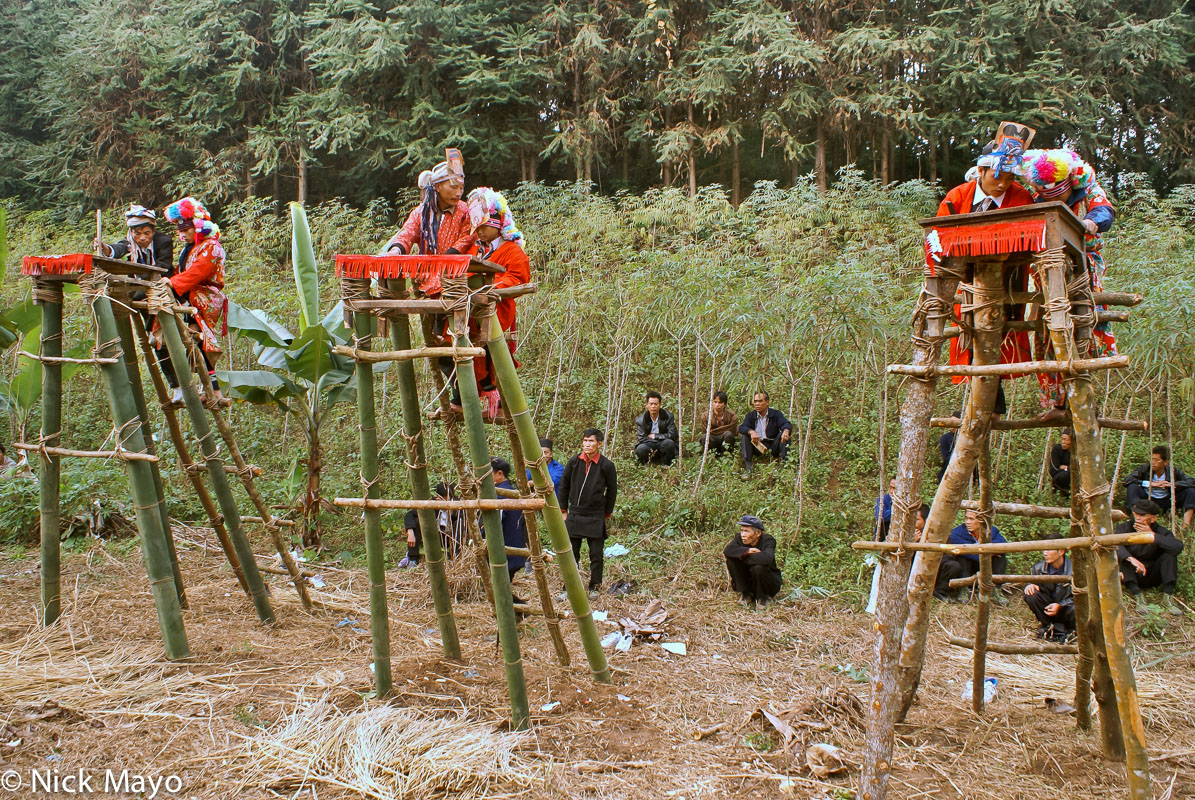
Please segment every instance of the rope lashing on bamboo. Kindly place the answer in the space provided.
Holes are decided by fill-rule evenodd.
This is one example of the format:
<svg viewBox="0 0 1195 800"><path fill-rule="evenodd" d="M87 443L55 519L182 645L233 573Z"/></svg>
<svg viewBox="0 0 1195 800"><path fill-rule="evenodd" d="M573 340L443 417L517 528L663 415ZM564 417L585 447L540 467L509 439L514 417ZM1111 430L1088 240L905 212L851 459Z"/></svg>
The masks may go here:
<svg viewBox="0 0 1195 800"><path fill-rule="evenodd" d="M405 429L399 432L406 444L408 456L412 455L417 452L417 445L423 433L422 428L418 433L413 436L406 433ZM415 470L420 469L427 469L431 467L430 462L413 462L404 458L404 465L409 469Z"/></svg>
<svg viewBox="0 0 1195 800"><path fill-rule="evenodd" d="M993 289L963 282L958 287L964 298L970 297L970 300L959 304L959 314L954 317L960 329L958 340L960 350L970 350L975 329L972 322L975 312L993 308L999 308L1003 305L1006 293L1003 288Z"/></svg>
<svg viewBox="0 0 1195 800"><path fill-rule="evenodd" d="M53 303L61 305L63 301L63 287L61 282L55 282L39 280L35 280L31 294L34 305L40 305L46 303ZM61 333L55 335L61 339Z"/></svg>
<svg viewBox="0 0 1195 800"><path fill-rule="evenodd" d="M912 339L915 346L920 347L930 347L934 344L942 342L944 337L939 336L932 340L926 337L923 333L926 323L935 320L948 320L952 318L952 308L942 298L928 291L923 285L915 308L913 312L911 322L914 332ZM925 380L928 378L918 378L918 380Z"/></svg>

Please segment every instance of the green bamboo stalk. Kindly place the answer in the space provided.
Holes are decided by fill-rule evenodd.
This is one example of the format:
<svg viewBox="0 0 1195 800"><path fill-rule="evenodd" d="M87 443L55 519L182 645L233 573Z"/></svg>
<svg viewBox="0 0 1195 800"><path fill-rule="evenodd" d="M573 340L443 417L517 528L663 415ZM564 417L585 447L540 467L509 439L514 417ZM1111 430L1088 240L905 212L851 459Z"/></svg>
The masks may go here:
<svg viewBox="0 0 1195 800"><path fill-rule="evenodd" d="M156 316L179 382L194 434L199 442L212 487L250 589L250 594L260 620L272 625L276 619L252 549L245 532L224 468L222 459L218 456L212 430L192 375L178 320L172 313L164 311Z"/></svg>
<svg viewBox="0 0 1195 800"><path fill-rule="evenodd" d="M129 479L145 561L167 657L172 660L188 658L190 654L166 542L166 532L162 530L155 488L149 462L125 459L124 463ZM117 431L118 445L132 452L147 452L127 371L123 363L101 364L101 371L108 391L112 416ZM97 357L121 359L120 338L109 297L101 291L89 296L97 331ZM93 276L92 281L103 280Z"/></svg>
<svg viewBox="0 0 1195 800"><path fill-rule="evenodd" d="M423 548L445 659L461 661L461 651L447 578L445 556L437 530L436 513L430 509L420 509L417 513L423 537ZM407 465L414 498L422 500L431 499L430 482L427 474L425 448L414 362L404 361L395 364L403 418L403 436L407 446ZM394 349L411 349L411 332L408 316L399 316L390 319L390 336ZM401 281L390 281L386 287L391 296L400 296L405 292Z"/></svg>
<svg viewBox="0 0 1195 800"><path fill-rule="evenodd" d="M525 459L532 469L534 487L545 501L543 516L570 604L574 612L592 675L597 682L611 682L610 670L596 629L584 584L580 577L565 525L541 449L524 393L518 380L515 366L496 315L492 313L481 320L482 330L488 332L486 344L499 384L506 413L514 420Z"/></svg>
<svg viewBox="0 0 1195 800"><path fill-rule="evenodd" d="M43 452L40 456L39 496L41 563L41 599L43 624L48 626L54 623L61 615L60 578L60 458ZM41 326L40 355L60 358L62 352L62 324L63 296L61 283L38 280L35 284L34 293L41 307ZM42 362L41 441L46 447L60 447L62 367L58 362Z"/></svg>
<svg viewBox="0 0 1195 800"><path fill-rule="evenodd" d="M381 528L381 510L366 508L364 512L365 536L369 581L369 597L375 689L378 697L386 697L392 690L390 635L386 590L385 554ZM357 400L361 453L361 480L365 487L365 498L377 499L381 497L378 473L377 434L372 363L358 360L355 364L357 385ZM373 318L367 314L353 314L354 346L364 350L372 350L372 330ZM345 296L369 296L369 281L342 280Z"/></svg>
<svg viewBox="0 0 1195 800"><path fill-rule="evenodd" d="M136 407L147 452L158 455L153 442L150 422L137 355L138 349L134 339L129 313L121 309L115 312L115 320L120 339L120 344ZM164 486L158 462L149 462L158 504L158 510L171 563L173 577L181 608L185 609L189 607L179 560L170 524Z"/></svg>
<svg viewBox="0 0 1195 800"><path fill-rule="evenodd" d="M486 531L486 543L489 559L493 598L511 706L511 730L526 730L529 725L529 712L514 610L499 510L484 510L482 515ZM484 499L497 499L491 468L473 362L470 357L456 359L457 381L462 402L467 440L475 475L483 475L478 496ZM470 346L462 314L458 314L453 326L453 335L458 346Z"/></svg>
<svg viewBox="0 0 1195 800"><path fill-rule="evenodd" d="M170 393L161 371L156 355L140 317L133 317L133 324L156 396L161 407L180 465L187 476L219 541L239 584L246 594L251 597L251 592L233 545L223 521L194 463L178 420L177 412L170 402Z"/></svg>

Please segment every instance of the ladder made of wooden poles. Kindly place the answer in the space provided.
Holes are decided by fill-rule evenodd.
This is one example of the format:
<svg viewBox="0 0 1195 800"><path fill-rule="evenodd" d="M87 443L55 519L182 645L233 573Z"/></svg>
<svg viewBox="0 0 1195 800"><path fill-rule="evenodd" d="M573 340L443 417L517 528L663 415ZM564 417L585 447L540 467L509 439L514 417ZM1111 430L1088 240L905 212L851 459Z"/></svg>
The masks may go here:
<svg viewBox="0 0 1195 800"><path fill-rule="evenodd" d="M475 257L469 261L467 273L458 277L443 276L442 298L411 298L406 281L413 276L426 277L425 271L416 271L418 256L390 256L385 276L378 272L376 297L368 275L348 277L338 267L347 326L353 330L352 345L337 347L335 351L356 361L363 497L334 499L337 506L363 508L369 576L374 673L377 695L386 696L392 689L385 567L380 516L387 509L417 509L444 656L459 661L461 653L445 566L445 554L437 533L436 511L464 511L474 547L480 545L479 511L485 530L485 555L478 548L478 570L496 618L514 729L525 729L530 722L515 612L543 615L560 662L567 665L569 658L547 581L537 512L541 512L594 679L609 682L610 674L522 389L517 379L514 362L493 310L496 299L533 292L534 285L495 291L491 280L504 268ZM373 364L386 362L396 363L411 500L383 499L379 480L377 415L375 410ZM448 382L433 363L432 373L439 409L433 416L443 422L456 473L459 499L433 498L427 471L424 425L413 362L417 359L451 359L461 400L460 411L450 407ZM512 449L512 468L519 490L498 490L494 483L473 359L488 354L493 366ZM539 607L515 606L507 566L507 554L530 558L540 599ZM507 548L501 534L502 510L523 512L527 530L527 548ZM373 351L375 324L380 331L388 327L391 351ZM437 346L431 329L448 317L448 346ZM411 315L419 317L426 346L413 347ZM470 341L469 321L474 321L477 341ZM363 260L369 257L336 257Z"/></svg>
<svg viewBox="0 0 1195 800"><path fill-rule="evenodd" d="M911 706L924 662L929 607L941 555L976 554L981 564L977 575L951 583L977 587L975 635L948 640L972 650L972 709L982 713L986 652L1017 654L1074 653L1079 656L1076 672L1077 725L1091 727L1089 706L1093 672L1105 757L1125 763L1130 797L1141 800L1151 796L1148 759L1132 664L1126 649L1117 545L1152 541L1153 534L1112 534L1113 520L1126 518L1111 509L1111 493L1102 463L1101 429L1143 430L1144 422L1100 419L1091 372L1128 366L1127 356L1093 357L1092 330L1100 320L1127 318L1127 312L1100 312L1096 304L1136 305L1140 295L1092 292L1084 250L1083 227L1062 203L1044 203L1026 207L921 220L930 238L966 243L929 266L915 313L912 364L889 366L889 374L912 376L900 414L901 440L888 541L855 543L855 549L888 552L889 560L883 564L876 613L877 648L873 667L860 798L884 800L891 768L895 727ZM992 557L1003 553L1039 551L1064 548L1072 553L1077 645L1023 645L987 641L992 592L998 583L1028 583L1028 576L992 576ZM1066 424L1075 430L1070 509L997 502L993 496L989 448L990 430L1026 429ZM1059 372L1066 391L1068 418L1058 420L992 420L1000 376ZM913 533L920 497L930 425L957 428L954 452L936 492L921 543ZM996 513L1071 520L1069 539L991 544L990 527ZM1009 330L1038 330L1047 335L1054 359L1001 365L1001 343ZM971 383L962 419L948 421L931 417L938 376L965 376ZM982 529L974 546L945 543L960 507L977 511ZM958 335L969 341L971 364L939 365L941 344ZM1022 302L1041 303L1044 316L1028 323L1006 319L1005 306ZM1007 290L1014 270L1031 270L1041 290L1035 294ZM1015 247L992 247L992 235L1002 228L1034 234ZM980 476L978 501L963 500L974 471ZM970 225L977 237L967 241Z"/></svg>

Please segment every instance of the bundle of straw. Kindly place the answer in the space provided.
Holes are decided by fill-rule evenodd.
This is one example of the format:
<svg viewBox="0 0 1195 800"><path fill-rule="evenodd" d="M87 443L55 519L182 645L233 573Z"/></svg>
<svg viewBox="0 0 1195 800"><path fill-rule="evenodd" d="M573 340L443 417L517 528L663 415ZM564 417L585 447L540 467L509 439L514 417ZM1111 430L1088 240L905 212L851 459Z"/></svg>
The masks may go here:
<svg viewBox="0 0 1195 800"><path fill-rule="evenodd" d="M253 784L292 795L317 783L347 789L377 800L438 797L475 798L531 788L544 782L545 768L514 752L527 735L495 732L490 725L461 718L434 715L407 708L379 705L346 712L336 707L326 695L316 700L307 699L300 693L294 712L284 716L273 728L245 742L242 786Z"/></svg>

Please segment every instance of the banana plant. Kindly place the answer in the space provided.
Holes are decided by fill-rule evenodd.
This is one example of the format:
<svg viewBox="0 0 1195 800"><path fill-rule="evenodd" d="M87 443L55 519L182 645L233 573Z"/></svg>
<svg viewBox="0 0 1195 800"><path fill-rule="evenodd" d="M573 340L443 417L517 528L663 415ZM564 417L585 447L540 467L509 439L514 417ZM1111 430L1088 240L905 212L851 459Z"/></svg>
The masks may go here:
<svg viewBox="0 0 1195 800"><path fill-rule="evenodd" d="M307 445L305 482L292 501L303 522L303 547L322 547L320 511L336 509L321 493L322 453L320 430L330 410L337 404L356 399L355 362L332 351L335 346L349 343L342 325L343 314L339 303L327 316L320 317L318 271L306 216L301 203L291 203L292 237L292 261L299 309L300 331L296 336L262 310L250 310L230 301L228 327L254 342L256 362L266 369L217 372L230 397L259 405L276 407L291 415L303 432Z"/></svg>

